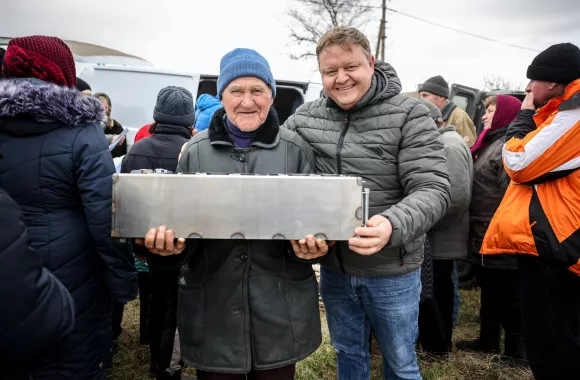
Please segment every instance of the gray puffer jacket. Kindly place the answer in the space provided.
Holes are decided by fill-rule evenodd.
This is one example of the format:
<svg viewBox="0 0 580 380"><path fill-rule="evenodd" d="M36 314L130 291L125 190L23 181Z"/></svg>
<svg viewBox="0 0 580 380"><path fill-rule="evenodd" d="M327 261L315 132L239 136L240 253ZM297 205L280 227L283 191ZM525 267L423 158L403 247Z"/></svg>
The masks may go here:
<svg viewBox="0 0 580 380"><path fill-rule="evenodd" d="M446 126L439 129L445 148L451 187L451 204L444 217L429 231L428 236L432 254L434 260L449 259L464 259L468 257L469 225L469 210L471 199L473 179L473 160L468 146L457 132L455 126Z"/></svg>
<svg viewBox="0 0 580 380"><path fill-rule="evenodd" d="M401 85L394 69L387 63L375 61L375 70L370 89L353 109L344 111L329 98L322 98L303 105L285 123L286 128L297 131L313 148L316 156L316 172L322 174L340 174L361 176L370 190L370 216L380 214L389 219L393 227L391 239L384 249L374 255L362 256L350 250L347 242L339 242L334 250L322 263L332 269L355 276L382 277L401 275L420 268L423 257L424 234L445 214L450 202L450 187L444 148L434 122L429 116L429 111L420 101L400 94Z"/></svg>
<svg viewBox="0 0 580 380"><path fill-rule="evenodd" d="M211 372L248 373L252 368L262 371L295 363L313 353L321 343L321 331L317 284L311 262L305 262L295 257L289 243L281 240L256 240L231 239L227 240L188 240L187 251L180 255L163 257L152 255L147 259L155 268L181 266L177 319L183 360L193 367ZM188 144L178 166L178 173L230 173L285 174L311 173L314 164L312 149L295 133L279 127L276 111L271 109L267 120L260 128L250 147L245 149L235 147L224 121L224 108L213 115L209 128L195 136Z"/></svg>

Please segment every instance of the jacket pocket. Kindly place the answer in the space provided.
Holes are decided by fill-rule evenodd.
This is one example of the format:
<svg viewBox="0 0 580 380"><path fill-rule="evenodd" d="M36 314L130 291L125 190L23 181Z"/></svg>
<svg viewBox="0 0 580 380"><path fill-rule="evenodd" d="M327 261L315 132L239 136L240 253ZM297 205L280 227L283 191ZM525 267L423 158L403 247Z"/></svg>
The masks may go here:
<svg viewBox="0 0 580 380"><path fill-rule="evenodd" d="M201 284L197 285L188 285L180 284L179 289L178 302L177 321L180 339L182 346L187 347L188 345L198 347L204 344L205 330L205 300L203 288Z"/></svg>
<svg viewBox="0 0 580 380"><path fill-rule="evenodd" d="M307 339L318 328L320 331L320 319L318 305L318 288L314 272L312 272L306 279L299 281L288 281L286 284L286 290L284 294L286 308L288 312L295 342L301 342Z"/></svg>

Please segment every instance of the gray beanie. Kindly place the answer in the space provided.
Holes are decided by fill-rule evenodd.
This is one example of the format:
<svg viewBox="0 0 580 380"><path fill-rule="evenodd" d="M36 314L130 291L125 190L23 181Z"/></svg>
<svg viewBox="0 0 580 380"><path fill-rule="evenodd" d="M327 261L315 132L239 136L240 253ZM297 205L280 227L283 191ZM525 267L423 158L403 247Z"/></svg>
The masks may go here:
<svg viewBox="0 0 580 380"><path fill-rule="evenodd" d="M431 93L435 95L441 96L448 99L450 95L449 86L443 77L439 75L428 79L427 81L419 86L418 93L423 91Z"/></svg>
<svg viewBox="0 0 580 380"><path fill-rule="evenodd" d="M435 120L440 119L442 119L442 114L439 108L434 105L434 104L427 100L422 98L418 99L429 109L429 116Z"/></svg>
<svg viewBox="0 0 580 380"><path fill-rule="evenodd" d="M193 127L195 124L195 111L192 93L183 87L169 86L161 89L158 95L153 117L156 123L162 124L177 125L187 127Z"/></svg>

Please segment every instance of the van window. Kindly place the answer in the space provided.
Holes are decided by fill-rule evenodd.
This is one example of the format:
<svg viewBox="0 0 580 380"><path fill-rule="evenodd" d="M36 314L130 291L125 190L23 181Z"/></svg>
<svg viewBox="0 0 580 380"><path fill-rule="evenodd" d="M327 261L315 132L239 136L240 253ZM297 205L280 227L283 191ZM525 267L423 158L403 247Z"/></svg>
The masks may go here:
<svg viewBox="0 0 580 380"><path fill-rule="evenodd" d="M138 128L153 121L153 113L159 91L166 86L178 86L186 88L195 96L197 90L198 80L195 76L134 70L118 68L95 68L84 69L80 76L84 80L90 85L94 93L103 92L110 96L112 104L112 117L118 121L125 127Z"/></svg>
<svg viewBox="0 0 580 380"><path fill-rule="evenodd" d="M453 97L452 101L460 108L464 111L467 111L468 101L469 101L468 97L457 94Z"/></svg>

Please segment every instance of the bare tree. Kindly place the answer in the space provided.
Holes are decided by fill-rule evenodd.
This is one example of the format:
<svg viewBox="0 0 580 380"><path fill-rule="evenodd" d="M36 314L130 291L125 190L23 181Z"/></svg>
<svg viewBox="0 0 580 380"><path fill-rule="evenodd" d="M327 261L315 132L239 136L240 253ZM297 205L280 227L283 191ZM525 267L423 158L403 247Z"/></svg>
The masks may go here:
<svg viewBox="0 0 580 380"><path fill-rule="evenodd" d="M315 56L313 46L315 46L322 35L330 28L340 26L350 26L360 28L370 21L373 9L366 0L295 0L301 6L287 10L286 15L290 18L288 26L290 30L290 37L293 43L301 48L304 48L304 52L297 55L293 54L289 55L293 59L302 59Z"/></svg>
<svg viewBox="0 0 580 380"><path fill-rule="evenodd" d="M495 75L487 75L483 77L484 81L484 90L490 90L488 91L499 90L506 90L515 91L522 90L522 85L513 83L503 77Z"/></svg>

